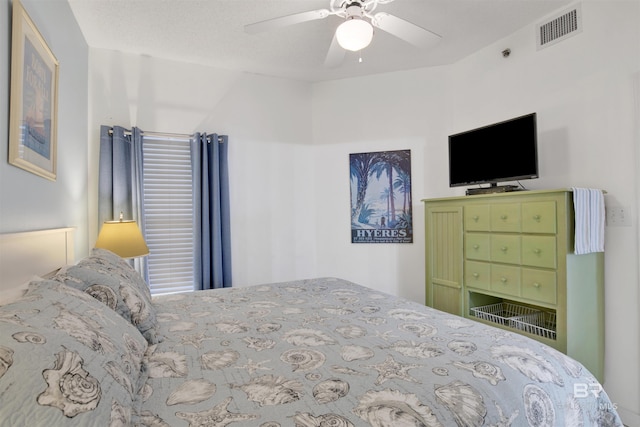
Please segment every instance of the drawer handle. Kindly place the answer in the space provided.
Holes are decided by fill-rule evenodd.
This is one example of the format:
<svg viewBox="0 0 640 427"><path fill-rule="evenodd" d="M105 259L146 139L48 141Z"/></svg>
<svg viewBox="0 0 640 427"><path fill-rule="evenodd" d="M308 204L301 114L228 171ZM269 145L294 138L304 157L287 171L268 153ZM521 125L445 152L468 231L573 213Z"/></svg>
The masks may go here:
<svg viewBox="0 0 640 427"><path fill-rule="evenodd" d="M475 250L479 249L479 245L478 244L474 244L473 247L473 249L477 249Z"/></svg>
<svg viewBox="0 0 640 427"><path fill-rule="evenodd" d="M476 215L471 218L476 222L479 220L479 216Z"/></svg>
<svg viewBox="0 0 640 427"><path fill-rule="evenodd" d="M503 246L499 249L503 252L505 252L509 249L508 248L507 246Z"/></svg>
<svg viewBox="0 0 640 427"><path fill-rule="evenodd" d="M534 215L533 218L535 221L540 222L541 218L541 215L537 214L538 215Z"/></svg>
<svg viewBox="0 0 640 427"><path fill-rule="evenodd" d="M473 275L473 277L477 279L479 277L479 273L475 272L471 275Z"/></svg>
<svg viewBox="0 0 640 427"><path fill-rule="evenodd" d="M542 252L541 249L537 248L533 250L534 253L538 255Z"/></svg>
<svg viewBox="0 0 640 427"><path fill-rule="evenodd" d="M541 285L537 282L535 282L531 285L535 288L540 288Z"/></svg>
<svg viewBox="0 0 640 427"><path fill-rule="evenodd" d="M505 277L501 277L500 281L503 283L506 283L507 282L507 278Z"/></svg>
<svg viewBox="0 0 640 427"><path fill-rule="evenodd" d="M501 217L499 217L503 220L506 220L508 218L507 215L503 215L505 214L501 215Z"/></svg>

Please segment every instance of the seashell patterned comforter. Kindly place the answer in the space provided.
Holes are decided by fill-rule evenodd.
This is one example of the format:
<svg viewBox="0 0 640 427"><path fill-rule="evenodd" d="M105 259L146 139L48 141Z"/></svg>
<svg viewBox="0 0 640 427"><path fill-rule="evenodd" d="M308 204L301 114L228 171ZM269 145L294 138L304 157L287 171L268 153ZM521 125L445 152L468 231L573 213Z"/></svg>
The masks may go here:
<svg viewBox="0 0 640 427"><path fill-rule="evenodd" d="M622 426L613 404L594 378L582 365L553 349L525 337L448 314L339 279L325 278L310 280L155 297L158 341L145 350L147 381L140 385L139 408L131 419L138 426L254 426L258 427L384 426Z"/></svg>
<svg viewBox="0 0 640 427"><path fill-rule="evenodd" d="M144 280L124 260L105 250L94 249L89 257L61 270L52 280L33 280L22 298L0 307L0 426L197 427L249 426L253 427L442 426L622 426L614 405L594 378L583 366L553 349L525 337L448 314L339 279L328 278L163 296L152 298Z"/></svg>

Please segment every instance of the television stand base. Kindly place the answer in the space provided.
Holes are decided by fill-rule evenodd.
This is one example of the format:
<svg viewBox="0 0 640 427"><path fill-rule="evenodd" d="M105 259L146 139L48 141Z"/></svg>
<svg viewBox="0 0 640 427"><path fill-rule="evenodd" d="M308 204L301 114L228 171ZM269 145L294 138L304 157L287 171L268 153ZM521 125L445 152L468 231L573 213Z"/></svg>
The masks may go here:
<svg viewBox="0 0 640 427"><path fill-rule="evenodd" d="M466 195L473 195L484 194L499 193L516 191L520 191L520 187L515 185L505 185L503 186L495 186L476 188L470 188L466 190Z"/></svg>

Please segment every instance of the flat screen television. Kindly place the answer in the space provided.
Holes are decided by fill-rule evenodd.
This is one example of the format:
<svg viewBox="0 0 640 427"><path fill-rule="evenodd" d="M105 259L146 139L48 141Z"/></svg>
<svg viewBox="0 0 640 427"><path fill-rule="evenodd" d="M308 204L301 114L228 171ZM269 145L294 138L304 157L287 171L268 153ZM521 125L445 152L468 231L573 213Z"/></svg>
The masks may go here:
<svg viewBox="0 0 640 427"><path fill-rule="evenodd" d="M449 136L449 177L450 187L490 184L490 187L497 187L498 182L504 182L538 178L537 141L536 112L526 115Z"/></svg>

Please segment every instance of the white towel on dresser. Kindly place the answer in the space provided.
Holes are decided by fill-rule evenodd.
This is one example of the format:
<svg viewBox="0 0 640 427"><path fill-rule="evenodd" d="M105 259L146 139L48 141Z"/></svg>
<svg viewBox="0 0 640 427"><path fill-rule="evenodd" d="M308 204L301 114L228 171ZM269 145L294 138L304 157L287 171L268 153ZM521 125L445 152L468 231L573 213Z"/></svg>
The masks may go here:
<svg viewBox="0 0 640 427"><path fill-rule="evenodd" d="M575 215L575 229L574 250L575 254L584 254L596 252L604 252L605 209L603 192L599 189L579 188L573 187L573 199Z"/></svg>

